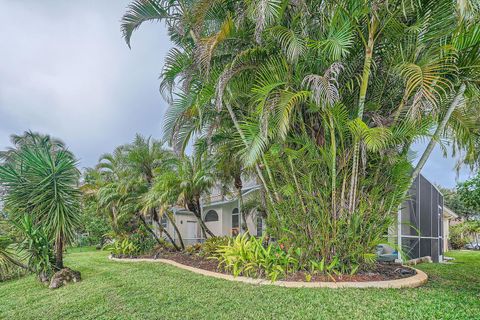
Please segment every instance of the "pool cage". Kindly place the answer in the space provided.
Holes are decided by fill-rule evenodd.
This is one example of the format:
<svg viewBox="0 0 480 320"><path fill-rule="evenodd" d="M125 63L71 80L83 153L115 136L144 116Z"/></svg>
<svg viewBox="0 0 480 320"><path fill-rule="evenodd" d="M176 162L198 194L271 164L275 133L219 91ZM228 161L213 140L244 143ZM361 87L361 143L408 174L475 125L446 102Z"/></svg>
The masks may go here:
<svg viewBox="0 0 480 320"><path fill-rule="evenodd" d="M419 175L412 185L409 191L409 198L399 209L396 230L400 230L400 232L396 232L395 239L398 247L402 248L402 254L407 256L399 256L403 260L413 259L421 257L430 256L434 262L441 262L443 259L443 225L442 221L443 211L443 196L437 188L423 176Z"/></svg>

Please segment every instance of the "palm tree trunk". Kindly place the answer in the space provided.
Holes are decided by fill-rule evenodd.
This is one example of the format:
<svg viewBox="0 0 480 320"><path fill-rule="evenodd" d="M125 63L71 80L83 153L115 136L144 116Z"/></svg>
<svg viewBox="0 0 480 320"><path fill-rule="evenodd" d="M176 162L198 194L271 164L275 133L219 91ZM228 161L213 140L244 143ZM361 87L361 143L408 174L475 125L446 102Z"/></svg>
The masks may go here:
<svg viewBox="0 0 480 320"><path fill-rule="evenodd" d="M144 215L139 214L138 216L141 221L149 233L152 234L152 235L159 245L163 244L162 243L160 239L157 235L150 227L143 216ZM180 251L180 248L175 244L174 240L168 232L168 231L164 229L162 225L160 223L156 222L159 228L169 239L172 243L172 244L177 251Z"/></svg>
<svg viewBox="0 0 480 320"><path fill-rule="evenodd" d="M237 191L237 195L239 204L239 213L242 218L242 224L243 224L242 228L244 231L249 233L248 227L245 215L243 209L244 206L243 201L243 193L242 195L243 182L241 178L241 174L239 174L235 176L234 180L235 187Z"/></svg>
<svg viewBox="0 0 480 320"><path fill-rule="evenodd" d="M444 130L453 112L457 107L460 103L463 98L464 93L466 88L466 84L462 83L455 97L449 107L444 117L441 122L437 127L430 141L422 155L420 159L412 173L411 178L410 185L413 183L423 168L430 155L434 148L440 136Z"/></svg>
<svg viewBox="0 0 480 320"><path fill-rule="evenodd" d="M365 58L362 76L362 80L360 89L359 98L358 111L357 118L362 119L363 117L366 96L371 68L375 38L375 34L378 22L374 12L371 18L369 29L369 36L367 45L365 49ZM351 178L351 183L349 197L349 211L352 213L355 207L356 197L356 193L358 178L359 154L360 148L359 141L354 144L353 156Z"/></svg>
<svg viewBox="0 0 480 320"><path fill-rule="evenodd" d="M332 174L331 181L332 209L332 213L334 218L335 224L337 219L336 204L336 174L337 176L336 169L336 148L335 129L332 117L332 115L329 115L331 143L331 153L332 161L331 176Z"/></svg>
<svg viewBox="0 0 480 320"><path fill-rule="evenodd" d="M166 236L167 236L169 240L177 251L180 251L180 247L176 244L174 239L169 233L163 226L160 222L161 221L155 221L157 225L163 234L164 232Z"/></svg>
<svg viewBox="0 0 480 320"><path fill-rule="evenodd" d="M200 198L196 196L193 202L188 202L187 205L187 209L194 213L201 228L203 235L204 238L207 238L207 234L211 236L211 237L215 237L215 235L206 225L202 218L202 213L201 211Z"/></svg>
<svg viewBox="0 0 480 320"><path fill-rule="evenodd" d="M55 244L55 268L58 270L60 270L64 268L63 261L63 246L64 248L63 238L62 236L58 236L56 239Z"/></svg>
<svg viewBox="0 0 480 320"><path fill-rule="evenodd" d="M243 142L245 146L248 146L248 144L245 136L243 132L244 131L242 131L231 106L227 103L226 106L233 123ZM274 200L272 196L269 191L268 186L264 177L258 164L256 164L255 167L256 172L262 183L265 191L271 202L274 203ZM279 216L275 209L274 211L276 215L279 220Z"/></svg>
<svg viewBox="0 0 480 320"><path fill-rule="evenodd" d="M175 231L178 236L179 242L182 249L183 250L185 249L185 245L184 244L183 239L179 230L176 224L175 219L173 215L171 216L167 211L166 213L167 217L171 223L174 228Z"/></svg>

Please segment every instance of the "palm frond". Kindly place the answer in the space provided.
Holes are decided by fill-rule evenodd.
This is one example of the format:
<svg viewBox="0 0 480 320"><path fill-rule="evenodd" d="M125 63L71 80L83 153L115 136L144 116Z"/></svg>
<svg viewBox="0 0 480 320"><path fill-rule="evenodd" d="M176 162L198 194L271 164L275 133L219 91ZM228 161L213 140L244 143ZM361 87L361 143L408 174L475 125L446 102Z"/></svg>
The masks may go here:
<svg viewBox="0 0 480 320"><path fill-rule="evenodd" d="M149 21L160 21L169 17L170 16L168 11L169 1L163 0L135 0L128 6L127 11L121 19L121 30L124 38L128 46L131 47L131 37L134 31L143 23Z"/></svg>

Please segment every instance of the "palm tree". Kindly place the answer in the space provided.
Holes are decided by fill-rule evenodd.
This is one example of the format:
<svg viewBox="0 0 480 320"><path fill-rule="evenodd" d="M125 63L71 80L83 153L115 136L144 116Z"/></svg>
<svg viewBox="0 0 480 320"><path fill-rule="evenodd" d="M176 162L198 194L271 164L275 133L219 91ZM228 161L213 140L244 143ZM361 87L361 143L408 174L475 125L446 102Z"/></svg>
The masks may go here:
<svg viewBox="0 0 480 320"><path fill-rule="evenodd" d="M172 180L165 177L173 172L170 171L164 172L163 172L155 179L154 183L147 193L143 197L143 207L142 211L145 213L155 210L163 217L165 216L170 222L174 228L179 240L180 246L184 251L185 247L184 242L175 220L174 214L171 209L178 201L178 194L167 183Z"/></svg>
<svg viewBox="0 0 480 320"><path fill-rule="evenodd" d="M248 231L248 227L246 221L246 215L243 209L244 205L243 194L243 179L255 176L249 169L245 167L240 155L241 149L235 143L238 138L236 130L231 126L223 125L214 133L212 133L210 137L198 138L196 142L196 151L197 157L210 157L214 164L214 174L216 181L220 183L226 191L233 186L238 202L238 207L242 222L244 231ZM231 123L230 119L225 119L224 121ZM209 139L209 141L204 140Z"/></svg>
<svg viewBox="0 0 480 320"><path fill-rule="evenodd" d="M443 117L439 123L430 141L419 160L412 174L412 182L414 181L424 166L438 140L443 136L450 136L457 140L460 145L472 143L472 137L478 136L478 132L462 132L464 126L459 125L458 121L462 121L462 109L472 111L471 104L478 105L478 93L480 89L480 29L477 24L472 24L471 21L463 20L453 34L451 40L456 59L457 68L456 77L456 83L452 85L451 96L446 107ZM474 154L478 149L474 147L472 148L467 148L467 153ZM459 118L451 118L455 111L461 109L455 116ZM464 12L462 18L466 19L465 15L470 16L468 13ZM474 119L474 126L478 124L478 117L476 122ZM472 155L467 154L466 156L467 160Z"/></svg>
<svg viewBox="0 0 480 320"><path fill-rule="evenodd" d="M151 229L143 215L149 216L163 234L167 236L174 246L178 249L172 237L162 225L160 221L161 217L157 207L150 208L147 212L143 212L142 198L147 194L152 187L155 170L161 170L167 167L173 156L171 152L162 148L162 144L158 141L137 134L133 143L123 145L116 148L112 154L105 154L101 156L97 169L103 174L103 180L99 181L100 186L96 192L99 202L99 209L107 211L115 228L120 232L119 220L123 223L134 217L138 218L145 227L156 240L160 244L160 240L155 232Z"/></svg>
<svg viewBox="0 0 480 320"><path fill-rule="evenodd" d="M196 157L185 157L178 158L174 161L172 170L163 172L157 176L154 183L153 192L157 194L153 197L165 205L169 206L173 206L179 203L192 212L193 212L197 219L204 235L215 236L203 221L202 214L201 197L207 193L213 185L214 181L214 176L212 171L213 163L209 160L203 159Z"/></svg>
<svg viewBox="0 0 480 320"><path fill-rule="evenodd" d="M32 217L35 224L40 224L44 226L55 247L55 269L63 269L63 252L66 244L73 239L75 229L79 222L79 203L80 193L78 188L79 178L79 172L76 167L76 161L72 154L61 144L47 136L43 136L27 132L16 146L8 152L9 156L0 167L0 184L7 190L4 198L5 210L12 220L18 220L27 215Z"/></svg>
<svg viewBox="0 0 480 320"><path fill-rule="evenodd" d="M313 248L329 259L342 254L341 239L351 244L347 238L358 232L365 232L363 238L372 240L357 250L369 251L384 231L409 187L411 179L429 156L430 146L415 171L407 154L413 142L426 137L436 143L440 136L454 141L457 148L472 155L478 112L472 112L473 99L467 107L465 96L473 97L478 90L479 13L476 6L459 6L452 0L392 1L247 1L190 1L133 1L121 24L128 44L133 31L149 19L166 21L171 38L176 45L167 58L161 77L161 89L170 104L165 120L166 138L181 151L191 139L201 138L214 145L214 134L234 127L233 145L242 162L242 168L254 169L263 186L268 199L269 225L278 227L276 237L291 236L293 243ZM326 243L316 243L316 227L319 221L332 228L321 230ZM344 258L351 265L355 254L346 252ZM379 226L361 230L361 216L364 224ZM285 229L297 234L284 234Z"/></svg>

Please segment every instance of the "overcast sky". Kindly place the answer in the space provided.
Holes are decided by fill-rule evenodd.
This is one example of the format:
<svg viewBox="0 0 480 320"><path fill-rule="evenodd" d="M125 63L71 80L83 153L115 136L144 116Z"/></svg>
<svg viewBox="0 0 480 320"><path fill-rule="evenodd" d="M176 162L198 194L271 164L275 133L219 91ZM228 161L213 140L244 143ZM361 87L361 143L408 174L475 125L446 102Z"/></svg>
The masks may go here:
<svg viewBox="0 0 480 320"><path fill-rule="evenodd" d="M121 37L119 21L130 0L89 0L75 1L53 0L0 0L0 123L0 148L8 146L10 133L19 134L29 129L61 138L78 157L82 167L93 166L101 154L112 151L115 146L131 141L137 132L157 138L161 138L161 125L166 106L158 91L158 75L162 67L164 58L171 45L162 23L144 24L134 35L130 51ZM456 174L454 170L455 159L444 159L438 147L424 169L423 174L432 181L448 187L455 186ZM466 171L461 173L460 180L467 178ZM418 144L415 149L422 150L423 144Z"/></svg>

